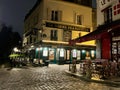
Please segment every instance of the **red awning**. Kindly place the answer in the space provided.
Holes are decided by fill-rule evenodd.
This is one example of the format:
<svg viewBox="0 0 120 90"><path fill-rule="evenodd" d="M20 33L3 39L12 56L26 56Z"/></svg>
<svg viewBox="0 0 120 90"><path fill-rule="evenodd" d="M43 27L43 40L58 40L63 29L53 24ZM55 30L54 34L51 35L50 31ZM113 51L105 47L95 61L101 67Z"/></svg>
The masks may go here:
<svg viewBox="0 0 120 90"><path fill-rule="evenodd" d="M77 38L69 41L70 46L71 45L74 45L75 43L79 43L87 41L99 39L103 37L105 36L103 35L108 34L106 32L102 32L97 34L94 34L95 31L92 32L82 37Z"/></svg>
<svg viewBox="0 0 120 90"><path fill-rule="evenodd" d="M74 39L69 41L70 46L71 45L74 45L75 43L79 43L87 41L101 39L102 37L105 38L107 36L109 36L109 32L110 32L116 29L117 28L120 28L120 22L119 24L120 20L118 23L118 20L116 25L113 24L103 25L97 28L98 29L84 36L77 38ZM118 30L119 30L120 29L118 29Z"/></svg>

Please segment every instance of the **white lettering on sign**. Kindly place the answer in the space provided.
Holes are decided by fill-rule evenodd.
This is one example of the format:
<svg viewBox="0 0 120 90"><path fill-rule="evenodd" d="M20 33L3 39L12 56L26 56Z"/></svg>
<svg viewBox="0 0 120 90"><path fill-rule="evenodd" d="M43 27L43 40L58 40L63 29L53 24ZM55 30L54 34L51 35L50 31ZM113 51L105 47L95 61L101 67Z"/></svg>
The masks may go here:
<svg viewBox="0 0 120 90"><path fill-rule="evenodd" d="M113 36L112 41L116 41L120 40L120 36L118 37L114 37Z"/></svg>

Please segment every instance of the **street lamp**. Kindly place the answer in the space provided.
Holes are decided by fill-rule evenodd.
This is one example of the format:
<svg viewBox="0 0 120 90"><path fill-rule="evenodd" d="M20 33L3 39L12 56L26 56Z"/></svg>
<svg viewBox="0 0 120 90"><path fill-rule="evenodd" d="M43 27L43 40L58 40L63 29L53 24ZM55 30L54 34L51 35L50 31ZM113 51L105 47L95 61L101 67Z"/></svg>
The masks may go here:
<svg viewBox="0 0 120 90"><path fill-rule="evenodd" d="M16 52L20 52L20 50L16 47L12 49L14 50L12 51Z"/></svg>

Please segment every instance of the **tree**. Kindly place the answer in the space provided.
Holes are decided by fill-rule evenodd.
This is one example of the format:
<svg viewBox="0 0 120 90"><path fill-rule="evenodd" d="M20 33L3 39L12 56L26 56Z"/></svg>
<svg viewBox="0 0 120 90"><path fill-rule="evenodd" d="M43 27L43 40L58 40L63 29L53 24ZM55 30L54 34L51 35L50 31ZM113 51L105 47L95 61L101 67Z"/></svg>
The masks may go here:
<svg viewBox="0 0 120 90"><path fill-rule="evenodd" d="M13 32L12 30L14 29L10 26L6 26L5 24L0 25L2 26L0 32L1 30L0 35L0 44L1 42L0 47L0 63L3 63L1 64L8 62L9 58L9 56L11 53L13 48L16 47L20 47L21 45L21 43L20 43L22 39L21 38L18 32Z"/></svg>

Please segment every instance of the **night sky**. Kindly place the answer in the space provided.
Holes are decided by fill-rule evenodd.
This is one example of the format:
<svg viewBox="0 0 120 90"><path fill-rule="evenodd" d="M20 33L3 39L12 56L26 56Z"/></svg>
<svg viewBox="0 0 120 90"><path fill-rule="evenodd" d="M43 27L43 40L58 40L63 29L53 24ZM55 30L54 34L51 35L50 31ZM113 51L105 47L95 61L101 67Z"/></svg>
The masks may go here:
<svg viewBox="0 0 120 90"><path fill-rule="evenodd" d="M35 4L37 0L0 0L0 24L1 22L7 24L7 25L11 25L13 27L13 31L15 31L19 32L22 37L23 29L24 18L25 16L34 5Z"/></svg>
<svg viewBox="0 0 120 90"><path fill-rule="evenodd" d="M37 0L0 0L0 23L4 23L8 25L7 26L11 25L13 27L13 31L19 32L22 37L23 29L24 18L25 16L33 6Z"/></svg>

